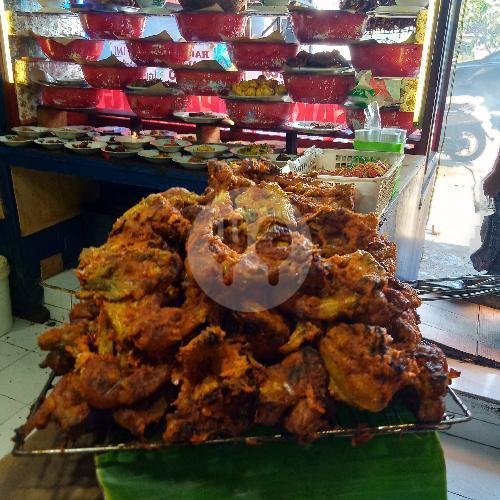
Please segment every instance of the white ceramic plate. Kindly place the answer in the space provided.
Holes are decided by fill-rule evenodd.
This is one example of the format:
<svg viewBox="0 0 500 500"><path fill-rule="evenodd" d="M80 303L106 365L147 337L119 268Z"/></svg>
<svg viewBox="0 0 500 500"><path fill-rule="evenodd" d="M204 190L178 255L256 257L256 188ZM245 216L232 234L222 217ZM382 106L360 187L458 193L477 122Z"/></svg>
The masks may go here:
<svg viewBox="0 0 500 500"><path fill-rule="evenodd" d="M255 159L264 158L272 160L276 159L278 156L278 154L272 153L250 155L252 154L246 154L241 150L246 149L247 146L242 146L244 147L240 147L231 149L231 152L236 156L241 159Z"/></svg>
<svg viewBox="0 0 500 500"><path fill-rule="evenodd" d="M228 116L220 113L205 113L204 116L191 116L189 112L178 111L173 113L173 117L174 116L188 123L201 124L205 124L218 123Z"/></svg>
<svg viewBox="0 0 500 500"><path fill-rule="evenodd" d="M124 151L112 151L106 150L106 147L110 144L106 144L105 146L101 148L101 152L105 155L109 155L109 157L116 158L125 158L135 156L138 152L143 150L129 150L122 152Z"/></svg>
<svg viewBox="0 0 500 500"><path fill-rule="evenodd" d="M172 161L178 164L187 169L197 170L201 170L207 168L207 160L200 162L195 163L190 161L192 157L191 155L185 156L187 155L180 155L176 157L172 157Z"/></svg>
<svg viewBox="0 0 500 500"><path fill-rule="evenodd" d="M114 142L119 143L124 145L127 149L134 150L142 149L143 146L151 142L151 137L145 136L117 136Z"/></svg>
<svg viewBox="0 0 500 500"><path fill-rule="evenodd" d="M165 163L171 160L175 157L181 156L181 153L169 153L161 152L157 150L142 150L138 152L138 156L139 156L150 162L155 163Z"/></svg>
<svg viewBox="0 0 500 500"><path fill-rule="evenodd" d="M151 144L161 151L171 153L180 151L181 149L192 145L191 142L178 139L174 140L172 144L172 139L166 139L158 139L151 142Z"/></svg>
<svg viewBox="0 0 500 500"><path fill-rule="evenodd" d="M45 127L29 126L20 126L12 128L12 131L21 136L31 139L35 139L48 132L49 129Z"/></svg>
<svg viewBox="0 0 500 500"><path fill-rule="evenodd" d="M117 136L121 135L126 136L131 135L131 131L130 128L125 127L111 126L103 126L105 127L101 127L95 128L95 132L105 135Z"/></svg>
<svg viewBox="0 0 500 500"><path fill-rule="evenodd" d="M176 133L171 131L165 130L144 130L139 132L139 135L144 136L149 136L153 139L168 138L172 138L176 136Z"/></svg>
<svg viewBox="0 0 500 500"><path fill-rule="evenodd" d="M326 123L307 121L300 121L298 122L290 122L286 123L286 126L292 129L300 132L304 132L311 133L319 135L327 135L347 128L346 125L331 123ZM318 123L321 123L321 128L314 125Z"/></svg>
<svg viewBox="0 0 500 500"><path fill-rule="evenodd" d="M102 148L106 146L106 144L101 142L89 141L74 141L70 142L64 143L64 147L78 154L85 155L89 155L98 152ZM82 142L88 142L88 148L75 148L74 145Z"/></svg>
<svg viewBox="0 0 500 500"><path fill-rule="evenodd" d="M207 159L214 158L220 155L228 150L227 146L216 144L200 144L184 147L185 151L191 154L200 158ZM204 147L211 148L211 151L198 150L200 147Z"/></svg>
<svg viewBox="0 0 500 500"><path fill-rule="evenodd" d="M35 143L47 149L52 150L62 149L63 148L66 141L62 139L51 137L47 138L39 138L34 140ZM53 141L58 141L56 142Z"/></svg>
<svg viewBox="0 0 500 500"><path fill-rule="evenodd" d="M73 141L81 137L88 137L87 131L76 129L71 129L67 127L52 129L51 133L61 139L66 140Z"/></svg>
<svg viewBox="0 0 500 500"><path fill-rule="evenodd" d="M13 147L17 147L26 146L33 142L33 139L12 140L15 138L19 138L20 137L14 134L10 134L12 135L6 135L0 136L0 142L5 145L8 146Z"/></svg>

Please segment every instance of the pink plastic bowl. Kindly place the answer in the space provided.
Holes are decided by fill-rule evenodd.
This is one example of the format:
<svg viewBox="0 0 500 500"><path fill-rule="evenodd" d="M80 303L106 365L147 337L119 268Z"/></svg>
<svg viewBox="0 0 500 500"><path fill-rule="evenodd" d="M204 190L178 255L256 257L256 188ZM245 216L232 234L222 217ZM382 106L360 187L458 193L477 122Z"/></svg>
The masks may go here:
<svg viewBox="0 0 500 500"><path fill-rule="evenodd" d="M108 67L85 65L81 65L84 77L88 84L96 88L119 89L124 88L135 80L144 79L146 75L147 69L146 67Z"/></svg>
<svg viewBox="0 0 500 500"><path fill-rule="evenodd" d="M316 103L344 104L348 93L355 85L355 79L353 75L332 75L310 74L288 74L284 73L284 82L292 99L297 102Z"/></svg>
<svg viewBox="0 0 500 500"><path fill-rule="evenodd" d="M299 44L287 43L261 42L253 42L235 41L227 44L229 54L233 63L238 69L249 71L269 70L277 71L281 70L288 59L296 56L299 49Z"/></svg>
<svg viewBox="0 0 500 500"><path fill-rule="evenodd" d="M236 124L245 126L251 128L272 128L281 126L285 122L289 121L294 109L294 103L290 102L280 102L250 101L227 99L226 104L227 112L229 116Z"/></svg>
<svg viewBox="0 0 500 500"><path fill-rule="evenodd" d="M136 39L141 37L143 32L146 19L145 16L134 14L114 13L92 12L79 13L80 20L83 28L89 37L93 39Z"/></svg>
<svg viewBox="0 0 500 500"><path fill-rule="evenodd" d="M37 42L41 49L49 59L56 61L74 62L74 57L77 57L85 61L94 61L98 59L101 54L104 44L104 40L98 40L76 39L67 44L62 44L51 38L41 37L36 37Z"/></svg>
<svg viewBox="0 0 500 500"><path fill-rule="evenodd" d="M187 108L189 101L189 96L155 95L144 95L133 93L126 93L127 99L132 110L137 116L143 119L159 119L164 118L170 115L175 111L182 111Z"/></svg>
<svg viewBox="0 0 500 500"><path fill-rule="evenodd" d="M227 39L243 37L245 33L245 28L247 21L247 17L240 14L220 12L180 12L175 15L178 25L179 30L186 41L200 41L204 42L217 41L224 41Z"/></svg>

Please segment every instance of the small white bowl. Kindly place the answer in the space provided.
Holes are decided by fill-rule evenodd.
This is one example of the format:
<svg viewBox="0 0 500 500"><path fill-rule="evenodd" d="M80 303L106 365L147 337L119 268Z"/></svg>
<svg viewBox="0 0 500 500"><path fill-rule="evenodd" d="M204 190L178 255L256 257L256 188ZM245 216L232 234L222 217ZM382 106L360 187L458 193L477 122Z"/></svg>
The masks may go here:
<svg viewBox="0 0 500 500"><path fill-rule="evenodd" d="M45 148L45 149L52 150L62 149L63 148L66 141L62 139L51 137L48 137L44 138L39 138L34 140L35 143Z"/></svg>
<svg viewBox="0 0 500 500"><path fill-rule="evenodd" d="M130 149L129 149L125 151L111 151L106 149L109 145L110 144L106 144L105 146L101 148L101 152L102 152L104 157L108 156L114 158L125 158L135 156L135 155L142 150Z"/></svg>
<svg viewBox="0 0 500 500"><path fill-rule="evenodd" d="M177 152L171 153L162 152L157 150L143 150L138 152L138 156L139 156L152 163L165 163L171 160L175 157L181 156L181 154Z"/></svg>
<svg viewBox="0 0 500 500"><path fill-rule="evenodd" d="M20 126L12 128L12 131L19 135L19 136L24 137L30 139L36 139L48 132L48 128L44 127L30 126Z"/></svg>
<svg viewBox="0 0 500 500"><path fill-rule="evenodd" d="M19 136L15 134L9 134L11 135L6 135L0 136L0 142L6 146L15 147L27 146L33 142L33 139L26 139Z"/></svg>
<svg viewBox="0 0 500 500"><path fill-rule="evenodd" d="M241 159L258 159L262 158L271 160L275 160L279 155L275 153L257 154L256 155L246 154L242 152L241 151L247 147L245 146L237 148L235 148L231 149L231 152L236 156Z"/></svg>
<svg viewBox="0 0 500 500"><path fill-rule="evenodd" d="M172 157L172 161L187 169L198 170L207 168L207 159L200 162L193 162L189 161L193 158L190 154L189 156L184 155L180 155L176 157Z"/></svg>
<svg viewBox="0 0 500 500"><path fill-rule="evenodd" d="M170 139L158 139L151 142L151 144L161 151L171 153L180 151L181 149L192 145L192 143L190 142L178 139Z"/></svg>
<svg viewBox="0 0 500 500"><path fill-rule="evenodd" d="M152 140L153 139L170 138L174 138L176 135L176 133L171 131L165 130L144 130L139 132L139 135L144 136L150 136Z"/></svg>
<svg viewBox="0 0 500 500"><path fill-rule="evenodd" d="M92 141L74 141L70 142L64 143L64 147L78 154L83 155L88 155L93 154L101 150L101 149L107 145L105 143ZM87 148L75 148L74 146L82 142L87 142L89 143Z"/></svg>
<svg viewBox="0 0 500 500"><path fill-rule="evenodd" d="M66 140L73 141L79 138L88 136L87 131L66 127L60 128L52 129L51 133L57 136L58 138Z"/></svg>
<svg viewBox="0 0 500 500"><path fill-rule="evenodd" d="M201 144L195 145L188 146L184 148L186 152L188 152L192 155L200 158L207 159L213 158L220 155L229 149L226 146L217 144ZM210 151L199 150L200 147L209 147L213 149Z"/></svg>
<svg viewBox="0 0 500 500"><path fill-rule="evenodd" d="M115 142L119 143L124 145L127 149L134 150L142 149L143 146L151 142L151 138L146 136L145 137L137 136L120 136L115 138Z"/></svg>

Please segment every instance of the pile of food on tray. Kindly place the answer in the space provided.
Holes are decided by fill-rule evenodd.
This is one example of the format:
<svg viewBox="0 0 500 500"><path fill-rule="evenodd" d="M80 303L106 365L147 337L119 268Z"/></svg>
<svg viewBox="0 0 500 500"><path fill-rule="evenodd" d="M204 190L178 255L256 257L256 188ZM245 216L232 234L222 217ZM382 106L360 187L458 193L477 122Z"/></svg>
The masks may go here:
<svg viewBox="0 0 500 500"><path fill-rule="evenodd" d="M363 178L373 178L383 176L390 168L390 164L381 160L376 161L356 162L349 166L336 168L327 172L318 172L321 174L323 173L334 176L352 177Z"/></svg>
<svg viewBox="0 0 500 500"><path fill-rule="evenodd" d="M246 434L255 424L282 428L304 442L315 438L318 431L330 427L340 403L369 412L380 412L394 399L405 402L422 422L436 422L443 418L445 393L452 377L441 349L422 342L417 311L420 301L414 289L395 278L396 245L377 232L377 215L353 213L354 186L325 184L313 174L282 174L271 162L248 160L232 162L210 161L208 187L202 195L178 187L147 197L117 220L105 245L82 251L77 274L81 285L80 302L73 307L70 323L46 331L39 336L39 346L49 353L42 366L53 368L62 378L18 433L20 439L54 421L64 435L74 435L112 420L139 438L151 436L147 431L160 428L166 443L201 443L213 438ZM237 271L246 284L264 278L270 283L294 281L307 262L309 267L303 283L287 300L269 309L253 307L263 297L230 287ZM242 306L236 310L220 305L204 292L194 274L221 285L222 293L238 296Z"/></svg>
<svg viewBox="0 0 500 500"><path fill-rule="evenodd" d="M257 79L243 81L232 86L232 91L234 95L239 96L261 97L278 96L282 96L286 95L287 91L286 87L278 82L278 80L272 78L268 79L264 75L260 75Z"/></svg>

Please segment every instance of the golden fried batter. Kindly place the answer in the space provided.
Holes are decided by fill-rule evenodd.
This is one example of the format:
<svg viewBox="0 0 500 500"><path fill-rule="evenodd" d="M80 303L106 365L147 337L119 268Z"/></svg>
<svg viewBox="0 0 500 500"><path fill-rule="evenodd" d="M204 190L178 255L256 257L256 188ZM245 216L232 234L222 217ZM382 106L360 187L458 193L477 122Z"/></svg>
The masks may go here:
<svg viewBox="0 0 500 500"><path fill-rule="evenodd" d="M382 411L397 393L422 421L438 422L444 411L443 399L452 374L440 349L422 344L417 309L421 302L413 289L395 278L396 245L377 233L378 219L375 214L354 214L355 186L330 184L311 174L283 173L269 161L209 161L207 190L200 195L178 187L145 198L116 221L104 246L83 250L77 274L81 284L80 301L72 310L70 324L48 330L39 337L39 347L49 352L44 363L63 377L19 433L21 438L53 421L66 433L77 433L98 416L115 422L139 439L155 424L164 427L164 441L200 443L212 438L241 435L255 424L279 425L303 441L311 440L328 424L337 400L368 411ZM233 297L238 299L238 307L231 307ZM290 292L281 298L280 288Z"/></svg>
<svg viewBox="0 0 500 500"><path fill-rule="evenodd" d="M321 356L329 373L329 391L333 398L347 403L357 408L374 412L380 411L388 405L397 391L415 381L417 373L417 366L413 358L408 356L406 352L395 349L392 345L392 339L386 332L385 328L356 324L339 324L328 329L325 336L319 342Z"/></svg>

